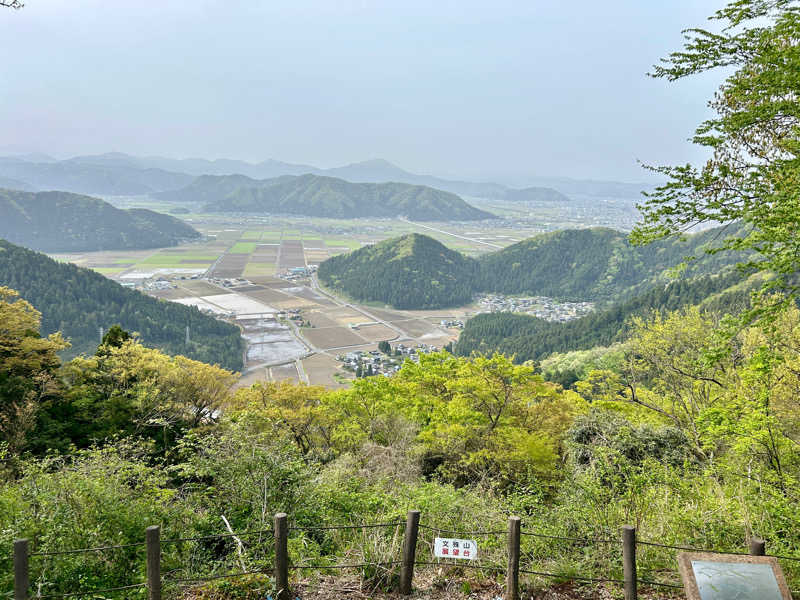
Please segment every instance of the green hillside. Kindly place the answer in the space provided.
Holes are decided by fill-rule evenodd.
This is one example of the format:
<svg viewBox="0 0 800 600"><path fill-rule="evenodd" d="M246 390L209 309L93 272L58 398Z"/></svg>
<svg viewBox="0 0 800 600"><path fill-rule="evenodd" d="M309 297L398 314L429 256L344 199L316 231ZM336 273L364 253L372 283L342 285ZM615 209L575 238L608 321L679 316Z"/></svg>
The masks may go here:
<svg viewBox="0 0 800 600"><path fill-rule="evenodd" d="M568 230L537 236L473 260L448 249L425 235L416 235L409 271L414 277L407 277L391 262L407 238L398 238L327 260L320 265L320 278L359 300L386 302L398 308L418 309L452 306L469 302L473 294L484 292L511 294L542 295L565 301L594 301L606 306L641 294L659 284L665 284L672 280L668 270L677 266L688 256L697 256L683 271L684 279L715 273L741 260L741 256L729 252L709 255L704 252L720 234L715 230L689 236L684 240L660 242L643 247L632 247L624 234L608 229ZM402 282L401 292L386 292L397 287L398 277ZM447 251L447 260L440 259Z"/></svg>
<svg viewBox="0 0 800 600"><path fill-rule="evenodd" d="M120 210L100 199L64 192L43 192L35 193L0 189L0 238L37 250L47 252L61 252L147 248L173 246L183 240L199 237L200 233L184 222L174 217L143 209Z"/></svg>
<svg viewBox="0 0 800 600"><path fill-rule="evenodd" d="M680 264L686 257L693 256L698 260L691 261L683 275L688 277L717 272L722 268L738 261L742 258L729 252L707 255L705 249L719 243L719 230L712 230L688 236L685 240L670 240L639 247L629 244L626 234L606 228L576 230L566 230L541 235L519 242L500 251L484 255L479 258L480 270L476 290L510 294L528 294L549 296L561 300L615 302L631 297L651 287L657 282L665 282L669 280L665 271Z"/></svg>
<svg viewBox="0 0 800 600"><path fill-rule="evenodd" d="M424 186L401 183L354 183L335 178L308 174L299 176L287 176L264 180L256 180L241 175L221 176L201 176L183 189L158 193L159 198L172 201L203 201L206 210L214 212L245 212L297 214L310 216L338 218L379 217L396 217L400 215L413 219L428 221L476 220L491 218L495 216L473 207L454 194Z"/></svg>
<svg viewBox="0 0 800 600"><path fill-rule="evenodd" d="M161 349L170 354L182 354L207 363L217 363L231 370L241 370L243 345L238 328L203 314L195 308L153 298L134 290L127 289L95 272L66 263L59 263L40 253L0 240L0 285L17 290L23 298L35 306L42 314L42 334L49 334L60 330L73 346L64 353L71 356L83 353L93 353L99 341L99 328L106 330L115 323L129 331L138 332L145 345ZM185 343L185 327L190 326L191 340L188 347Z"/></svg>
<svg viewBox="0 0 800 600"><path fill-rule="evenodd" d="M470 283L474 277L475 271L474 261L446 247L430 237L418 234L410 234L328 259L320 265L318 276L324 284L360 301L378 301L400 308L432 308L469 302L472 292Z"/></svg>
<svg viewBox="0 0 800 600"><path fill-rule="evenodd" d="M553 353L587 349L597 346L605 346L627 339L630 319L635 316L645 316L655 309L672 311L687 306L704 304L708 309L736 313L749 307L750 291L757 282L742 280L742 275L737 270L729 269L727 274L703 276L690 281L682 280L657 287L645 293L579 319L563 323L548 321L524 314L504 312L478 315L469 320L454 347L454 352L459 355L468 356L475 352L491 354L495 351L514 356L517 361L540 360Z"/></svg>

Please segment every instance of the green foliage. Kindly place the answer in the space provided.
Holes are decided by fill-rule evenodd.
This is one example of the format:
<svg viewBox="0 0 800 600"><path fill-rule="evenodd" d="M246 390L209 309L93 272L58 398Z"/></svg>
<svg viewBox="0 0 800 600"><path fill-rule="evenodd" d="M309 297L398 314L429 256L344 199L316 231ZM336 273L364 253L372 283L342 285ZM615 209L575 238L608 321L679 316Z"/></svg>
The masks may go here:
<svg viewBox="0 0 800 600"><path fill-rule="evenodd" d="M0 286L0 440L3 444L2 448L14 454L26 449L30 442L28 438L30 432L35 426L37 413L42 405L58 397L62 391L56 372L60 364L57 353L68 345L58 333L43 339L39 334L40 314L26 301L19 299L16 291Z"/></svg>
<svg viewBox="0 0 800 600"><path fill-rule="evenodd" d="M469 320L454 347L455 354L468 356L474 352L484 353L497 351L514 356L517 361L540 360L555 352L567 352L609 345L625 340L629 334L629 325L632 317L648 315L655 309L675 310L683 306L696 304L715 295L717 296L710 307L721 306L732 312L744 311L749 305L749 294L752 284L740 285L741 276L736 272L725 275L702 277L692 281L680 280L657 288L609 308L566 323L552 322L523 314L509 313L480 314ZM565 375L563 379L552 379L569 385L575 380L571 375Z"/></svg>
<svg viewBox="0 0 800 600"><path fill-rule="evenodd" d="M192 227L177 218L144 209L121 210L100 199L64 192L41 192L35 193L6 190L0 190L0 238L43 252L69 252L103 250L151 248L177 245L182 240L196 238L201 235Z"/></svg>
<svg viewBox="0 0 800 600"><path fill-rule="evenodd" d="M425 235L413 234L389 240L328 259L320 265L319 274L321 281L359 300L384 302L403 309L436 308L468 303L477 292L542 295L572 301L622 302L674 281L671 271L689 256L702 253L712 245L719 232L711 231L690 236L684 241L666 241L639 248L630 245L623 234L607 229L569 230L540 235L474 259L461 255ZM706 256L682 269L681 280L685 281L707 274L719 273L743 256L728 252Z"/></svg>
<svg viewBox="0 0 800 600"><path fill-rule="evenodd" d="M541 235L519 242L500 251L483 255L479 259L479 281L475 291L487 291L511 294L533 294L573 301L621 302L647 291L657 284L666 284L674 279L668 270L680 264L688 257L702 254L705 248L713 247L719 232L712 230L688 236L684 239L663 241L640 248L632 246L623 234L606 228L559 231ZM738 259L734 253L728 252L705 257L692 263L682 274L682 279L718 272Z"/></svg>
<svg viewBox="0 0 800 600"><path fill-rule="evenodd" d="M491 219L494 215L473 207L454 194L424 186L401 183L354 183L330 177L308 174L297 176L285 176L258 181L242 175L215 176L203 175L183 189L159 193L157 197L172 201L201 201L206 203L206 210L218 212L262 212L292 214L332 218L389 217L405 216L412 219L428 221Z"/></svg>
<svg viewBox="0 0 800 600"><path fill-rule="evenodd" d="M241 370L243 344L238 327L203 314L198 309L149 297L137 291L127 289L95 272L68 264L57 262L43 255L0 240L0 284L13 288L42 313L41 330L44 335L61 331L71 344L71 349L64 355L93 354L97 345L99 328L105 330L114 324L120 324L125 330L138 333L140 339L145 345L158 348L170 354L182 354L200 361L219 364L231 370ZM191 329L191 342L185 345L185 326Z"/></svg>
<svg viewBox="0 0 800 600"><path fill-rule="evenodd" d="M102 554L69 554L33 560L33 585L48 594L140 582L144 577L143 532L146 525L161 524L164 538L210 536L232 530L251 532L241 537L214 537L163 544L163 570L184 577L214 576L241 570L268 570L272 563L271 515L282 510L290 515L289 554L294 565L372 562L357 571L372 589L390 589L396 582L397 570L377 568L373 563L398 560L403 534L400 522L408 509L422 510L418 557L426 559L437 527L459 531L501 531L509 513L521 515L526 530L546 535L616 539L621 525L634 524L643 540L740 552L750 536L766 537L772 554L800 556L800 536L796 528L800 467L800 310L787 310L767 328L751 327L728 339L717 335L724 318L694 306L632 318L626 338L613 348L553 357L541 363L553 372L579 377L568 392L502 354L457 357L443 351L406 362L396 376L363 378L341 391L288 383L261 383L228 396L225 372L142 347L116 327L94 356L78 359L63 368L59 398L86 411L81 418L54 416L51 422L74 420L80 433L101 425L121 437L61 458L17 456L0 489L0 544L25 536L39 552L109 544L140 544ZM524 535L521 548L527 568L586 577L621 577L620 544L588 544ZM191 590L199 598L249 598L272 591L270 579L256 576L242 583L222 580ZM673 551L642 545L636 558L641 575L677 583ZM505 567L505 535L480 536L481 564ZM7 302L24 332L5 347L43 341L27 333L36 323L32 308ZM11 588L10 557L0 555L0 585ZM319 529L328 524L388 523L375 529ZM800 579L798 565L783 563L793 588Z"/></svg>
<svg viewBox="0 0 800 600"><path fill-rule="evenodd" d="M678 234L699 223L741 223L747 226L726 232L723 248L755 251L747 263L748 268L776 273L777 277L766 281L764 291L780 290L790 296L797 294L798 286L795 275L800 268L800 243L796 234L796 225L800 216L797 191L800 180L800 103L796 94L800 86L800 9L795 2L780 0L737 0L710 17L724 27L721 34L697 28L688 30L683 50L673 53L654 69L653 76L673 81L723 68L727 76L709 104L716 114L697 127L693 141L706 149L711 158L698 166L653 167L654 171L668 177L669 181L650 194L640 208L644 216L643 222L634 230L633 240L644 243ZM776 305L773 295L765 307Z"/></svg>
<svg viewBox="0 0 800 600"><path fill-rule="evenodd" d="M326 260L320 265L318 273L320 279L325 285L341 291L349 296L362 301L380 301L401 309L423 309L462 304L470 301L472 294L472 280L475 274L474 261L446 247L436 240L420 234L411 234L398 238L392 239Z"/></svg>
<svg viewBox="0 0 800 600"><path fill-rule="evenodd" d="M67 388L60 399L51 402L40 411L30 446L33 451L40 453L50 450L68 451L71 446L82 448L119 436L149 437L155 440L160 452L166 452L185 431L215 422L220 409L227 402L236 377L229 371L180 356L171 357L129 339L116 346L107 344L100 347L96 355L88 358L78 357L63 367L60 374Z"/></svg>

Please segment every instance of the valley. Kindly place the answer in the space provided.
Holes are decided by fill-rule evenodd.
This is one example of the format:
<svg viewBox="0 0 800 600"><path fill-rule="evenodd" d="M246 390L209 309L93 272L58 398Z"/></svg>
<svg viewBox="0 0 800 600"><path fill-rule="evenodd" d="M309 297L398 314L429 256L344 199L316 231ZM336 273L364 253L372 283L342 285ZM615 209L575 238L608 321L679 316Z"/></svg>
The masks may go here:
<svg viewBox="0 0 800 600"><path fill-rule="evenodd" d="M128 287L137 288L154 297L194 307L238 325L246 342L240 386L247 386L255 382L291 380L334 388L345 386L354 376L337 357L350 353L375 351L382 340L413 347L422 344L440 348L458 338L458 328L441 326L442 320L463 319L480 309L475 305L436 311L398 311L349 301L321 288L316 278L290 272L317 265L327 258L395 235L427 229L406 221L385 219L352 221L266 217L246 219L192 215L190 223L203 234L202 240L167 248L145 251L118 251L53 254L53 258L92 269ZM463 252L480 253L489 239L495 245L513 243L512 230L500 229L458 238L442 233L440 238ZM120 204L141 205L141 201L129 200Z"/></svg>

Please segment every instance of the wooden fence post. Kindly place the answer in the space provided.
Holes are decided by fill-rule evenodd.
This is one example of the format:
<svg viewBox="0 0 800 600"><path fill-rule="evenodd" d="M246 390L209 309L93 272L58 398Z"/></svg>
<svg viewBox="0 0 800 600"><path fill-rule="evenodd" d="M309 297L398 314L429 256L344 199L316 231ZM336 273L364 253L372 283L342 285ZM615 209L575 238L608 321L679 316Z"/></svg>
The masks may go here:
<svg viewBox="0 0 800 600"><path fill-rule="evenodd" d="M625 600L637 600L637 580L636 557L636 528L631 526L622 526L623 552L624 593Z"/></svg>
<svg viewBox="0 0 800 600"><path fill-rule="evenodd" d="M416 510L410 510L407 514L407 518L404 539L400 585L400 593L406 595L411 594L418 533L420 516L420 511Z"/></svg>
<svg viewBox="0 0 800 600"><path fill-rule="evenodd" d="M750 550L750 554L756 556L765 556L765 542L763 539L755 537L756 538L751 538L749 546Z"/></svg>
<svg viewBox="0 0 800 600"><path fill-rule="evenodd" d="M519 600L519 571L520 549L520 539L521 519L516 516L510 516L508 526L508 564L505 600Z"/></svg>
<svg viewBox="0 0 800 600"><path fill-rule="evenodd" d="M14 551L13 555L14 571L14 600L27 600L29 588L29 539L15 539L13 547Z"/></svg>
<svg viewBox="0 0 800 600"><path fill-rule="evenodd" d="M151 526L146 528L146 575L148 595L148 600L161 600L161 559L160 530L160 526Z"/></svg>
<svg viewBox="0 0 800 600"><path fill-rule="evenodd" d="M277 596L278 600L289 600L291 595L288 580L288 549L287 545L288 537L287 513L277 513L274 517L275 564L275 582L277 590Z"/></svg>

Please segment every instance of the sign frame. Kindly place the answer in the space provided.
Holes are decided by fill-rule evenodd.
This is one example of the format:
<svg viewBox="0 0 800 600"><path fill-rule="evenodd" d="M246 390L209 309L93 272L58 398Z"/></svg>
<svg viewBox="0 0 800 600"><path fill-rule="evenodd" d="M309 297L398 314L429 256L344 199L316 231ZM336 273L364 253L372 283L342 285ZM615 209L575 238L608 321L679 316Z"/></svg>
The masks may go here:
<svg viewBox="0 0 800 600"><path fill-rule="evenodd" d="M765 564L770 565L783 600L792 600L791 594L777 558L768 556L738 555L704 552L679 552L677 557L679 569L687 600L707 600L701 597L692 562L696 560L719 563L742 564Z"/></svg>

